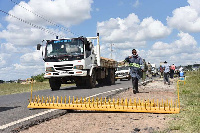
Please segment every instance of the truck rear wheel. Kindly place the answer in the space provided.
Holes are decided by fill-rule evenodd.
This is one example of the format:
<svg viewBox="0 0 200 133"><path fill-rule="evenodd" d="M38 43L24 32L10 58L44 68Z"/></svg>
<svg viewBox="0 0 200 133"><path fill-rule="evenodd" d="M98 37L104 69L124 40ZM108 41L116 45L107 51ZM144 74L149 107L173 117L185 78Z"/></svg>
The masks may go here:
<svg viewBox="0 0 200 133"><path fill-rule="evenodd" d="M50 86L52 91L59 90L61 86L61 80L56 78L50 78L49 81Z"/></svg>
<svg viewBox="0 0 200 133"><path fill-rule="evenodd" d="M106 79L108 84L111 85L115 84L115 69L109 69L107 78Z"/></svg>

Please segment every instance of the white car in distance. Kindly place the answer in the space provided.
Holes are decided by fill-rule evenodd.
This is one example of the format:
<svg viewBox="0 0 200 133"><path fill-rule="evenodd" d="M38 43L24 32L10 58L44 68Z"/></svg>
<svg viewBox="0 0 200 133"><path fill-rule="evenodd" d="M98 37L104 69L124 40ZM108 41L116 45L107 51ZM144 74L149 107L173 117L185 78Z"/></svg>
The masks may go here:
<svg viewBox="0 0 200 133"><path fill-rule="evenodd" d="M131 79L130 72L130 67L126 66L118 66L116 71L115 74L115 80L120 79L121 82L124 78L125 79L130 80Z"/></svg>

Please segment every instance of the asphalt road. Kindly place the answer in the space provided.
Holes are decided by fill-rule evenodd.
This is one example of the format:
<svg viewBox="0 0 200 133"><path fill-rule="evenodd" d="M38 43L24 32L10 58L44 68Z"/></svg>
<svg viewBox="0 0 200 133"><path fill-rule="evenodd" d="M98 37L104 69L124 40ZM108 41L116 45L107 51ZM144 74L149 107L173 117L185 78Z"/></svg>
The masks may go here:
<svg viewBox="0 0 200 133"><path fill-rule="evenodd" d="M10 95L0 96L0 132L15 132L21 129L18 128L25 128L29 126L34 124L39 123L42 121L56 117L63 114L67 113L67 110L39 109L29 109L27 108L28 102L29 97L30 99L30 93L22 93L18 94L14 94ZM78 88L74 86L66 88L62 88L58 91L51 91L50 89L46 90L36 91L38 92L33 92L33 97L34 95L47 96L62 96L73 97L71 96L80 97L87 97L96 95L99 97L105 97L116 93L118 91L110 91L112 90L121 89L119 88L127 89L132 86L131 84L131 80L129 81L125 80L123 81L116 81L116 85L106 86L96 86L95 88L91 89L84 89Z"/></svg>

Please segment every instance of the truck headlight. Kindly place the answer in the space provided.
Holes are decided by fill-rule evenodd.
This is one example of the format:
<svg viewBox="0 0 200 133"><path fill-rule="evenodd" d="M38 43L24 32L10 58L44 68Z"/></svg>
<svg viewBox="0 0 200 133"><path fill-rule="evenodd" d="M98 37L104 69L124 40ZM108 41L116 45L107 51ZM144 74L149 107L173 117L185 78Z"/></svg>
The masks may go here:
<svg viewBox="0 0 200 133"><path fill-rule="evenodd" d="M83 69L83 65L77 65L72 68L76 69Z"/></svg>
<svg viewBox="0 0 200 133"><path fill-rule="evenodd" d="M55 72L54 68L52 67L46 67L46 72Z"/></svg>

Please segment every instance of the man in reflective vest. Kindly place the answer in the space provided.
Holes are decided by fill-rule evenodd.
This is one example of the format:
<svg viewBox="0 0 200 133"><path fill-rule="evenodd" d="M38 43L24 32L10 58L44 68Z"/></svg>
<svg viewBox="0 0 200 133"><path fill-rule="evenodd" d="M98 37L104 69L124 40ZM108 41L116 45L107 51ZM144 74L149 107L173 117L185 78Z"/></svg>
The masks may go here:
<svg viewBox="0 0 200 133"><path fill-rule="evenodd" d="M140 78L141 72L142 72L144 68L142 58L139 56L138 55L136 49L133 49L132 52L132 56L129 56L125 58L124 62L128 62L130 67L130 74L132 78L133 92L134 94L139 93L138 88L138 81Z"/></svg>

